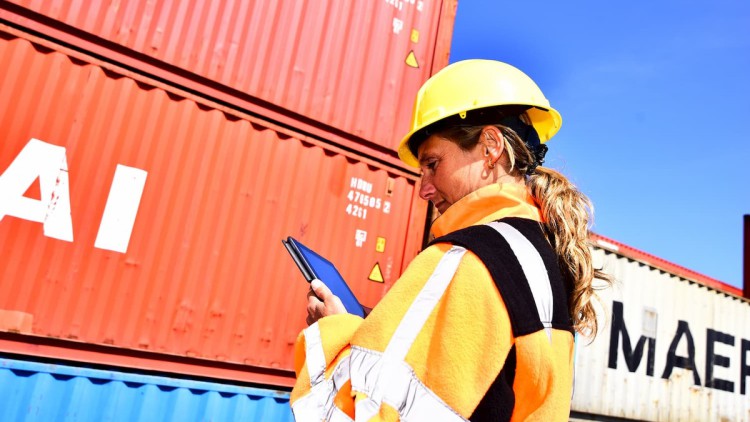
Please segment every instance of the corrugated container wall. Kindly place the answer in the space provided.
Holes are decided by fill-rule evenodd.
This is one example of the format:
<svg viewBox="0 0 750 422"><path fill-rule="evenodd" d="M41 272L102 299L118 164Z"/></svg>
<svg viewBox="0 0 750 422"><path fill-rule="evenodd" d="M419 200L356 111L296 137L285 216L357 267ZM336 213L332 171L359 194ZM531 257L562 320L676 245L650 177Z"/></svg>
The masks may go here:
<svg viewBox="0 0 750 422"><path fill-rule="evenodd" d="M4 137L0 146L0 288L0 331L247 365L237 378L280 384L289 381L258 378L257 373L277 369L282 377L291 377L293 344L304 323L307 285L280 241L290 234L334 260L365 306L377 303L421 246L426 206L414 194L417 177L267 122L9 28L0 25L0 127Z"/></svg>
<svg viewBox="0 0 750 422"><path fill-rule="evenodd" d="M298 1L188 0L101 2L65 0L41 1L14 0L8 8L22 22L39 14L63 24L56 30L68 32L61 39L79 36L106 48L101 54L112 56L122 47L134 52L144 61L198 82L215 84L232 89L232 95L247 99L262 109L264 115L279 107L297 114L297 119L313 126L323 124L328 131L345 133L342 137L353 139L380 152L394 149L399 134L406 133L413 99L419 87L434 71L447 65L456 1L420 0L378 0L364 1L310 0Z"/></svg>
<svg viewBox="0 0 750 422"><path fill-rule="evenodd" d="M595 247L595 262L616 278L615 287L600 291L601 307L600 333L594 341L582 337L578 339L575 389L572 408L576 420L602 420L600 416L647 421L750 421L750 302L738 296L714 289L607 250Z"/></svg>
<svg viewBox="0 0 750 422"><path fill-rule="evenodd" d="M118 372L0 358L0 420L11 422L63 421L118 422L155 421L196 422L221 420L232 421L294 421L289 404L289 393L223 384Z"/></svg>

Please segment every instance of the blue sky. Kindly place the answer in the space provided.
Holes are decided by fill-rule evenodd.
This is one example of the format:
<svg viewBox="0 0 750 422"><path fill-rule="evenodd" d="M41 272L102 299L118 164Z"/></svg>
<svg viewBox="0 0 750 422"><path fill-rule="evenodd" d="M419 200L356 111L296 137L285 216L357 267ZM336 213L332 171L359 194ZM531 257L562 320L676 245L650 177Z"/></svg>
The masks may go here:
<svg viewBox="0 0 750 422"><path fill-rule="evenodd" d="M595 207L595 232L740 288L742 284L743 214L750 214L750 2L742 0L631 2L606 2L582 0L576 2L459 0L451 51L451 62L471 58L495 59L512 64L531 76L563 117L563 127L550 142L546 165L562 171L592 199Z"/></svg>

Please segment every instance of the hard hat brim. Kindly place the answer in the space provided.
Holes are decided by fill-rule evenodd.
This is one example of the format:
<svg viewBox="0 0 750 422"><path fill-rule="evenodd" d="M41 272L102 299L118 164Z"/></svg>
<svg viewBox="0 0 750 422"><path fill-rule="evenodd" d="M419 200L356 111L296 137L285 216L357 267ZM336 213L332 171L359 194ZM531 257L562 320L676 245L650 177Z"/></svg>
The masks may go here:
<svg viewBox="0 0 750 422"><path fill-rule="evenodd" d="M465 117L469 113L497 107L531 106L526 112L534 128L538 133L541 143L545 143L555 135L561 127L562 121L561 115L553 108L522 104L499 104L492 107L486 107L462 113ZM405 135L400 142L397 151L400 160L411 167L418 168L419 162L414 152L412 152L412 147L415 149L430 136L424 133L418 134L418 132L423 132L430 133L429 129L442 122L459 117L459 112L450 116L446 116L424 124L415 128ZM498 120L478 123L475 124L498 124ZM421 139L415 139L416 143L411 142L416 133ZM467 118L467 123L472 120Z"/></svg>

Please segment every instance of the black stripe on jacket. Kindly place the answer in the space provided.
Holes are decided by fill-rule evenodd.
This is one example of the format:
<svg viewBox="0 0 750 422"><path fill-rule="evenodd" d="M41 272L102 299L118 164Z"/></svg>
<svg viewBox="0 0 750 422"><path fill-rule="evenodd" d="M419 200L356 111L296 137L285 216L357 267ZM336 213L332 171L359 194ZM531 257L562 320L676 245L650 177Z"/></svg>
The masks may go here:
<svg viewBox="0 0 750 422"><path fill-rule="evenodd" d="M478 225L465 228L433 240L430 244L447 243L463 247L475 254L485 265L505 303L514 337L524 336L544 329L538 314L534 297L522 267L510 246L503 236L490 226ZM545 236L540 223L533 220L514 217L509 217L497 221L508 224L520 232L533 246L539 252L550 280L553 299L552 327L573 333L572 323L568 314L568 301L569 293L558 265L557 256ZM515 403L513 388L516 366L516 348L513 346L500 373L487 392L470 418L471 421L501 421L510 420Z"/></svg>

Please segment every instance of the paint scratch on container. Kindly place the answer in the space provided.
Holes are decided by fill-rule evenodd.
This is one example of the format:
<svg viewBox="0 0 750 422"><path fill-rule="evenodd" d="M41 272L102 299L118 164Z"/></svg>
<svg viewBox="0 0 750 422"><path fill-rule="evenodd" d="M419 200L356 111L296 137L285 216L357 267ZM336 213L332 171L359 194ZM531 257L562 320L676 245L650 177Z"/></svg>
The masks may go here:
<svg viewBox="0 0 750 422"><path fill-rule="evenodd" d="M64 160L55 180L55 183L50 195L50 201L48 205L48 209L44 219L46 223L55 213L61 194L67 198L68 192L68 188L67 184L68 178L68 173L65 160ZM70 212L68 212L69 216Z"/></svg>
<svg viewBox="0 0 750 422"><path fill-rule="evenodd" d="M33 315L25 312L12 310L6 310L0 309L0 331L4 331L18 333L31 333L33 324Z"/></svg>

